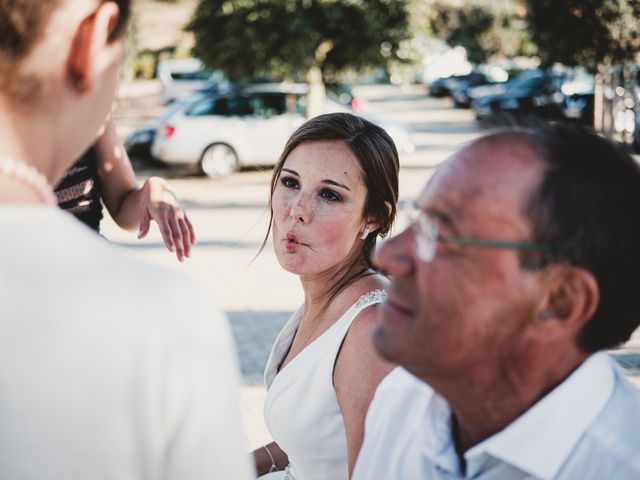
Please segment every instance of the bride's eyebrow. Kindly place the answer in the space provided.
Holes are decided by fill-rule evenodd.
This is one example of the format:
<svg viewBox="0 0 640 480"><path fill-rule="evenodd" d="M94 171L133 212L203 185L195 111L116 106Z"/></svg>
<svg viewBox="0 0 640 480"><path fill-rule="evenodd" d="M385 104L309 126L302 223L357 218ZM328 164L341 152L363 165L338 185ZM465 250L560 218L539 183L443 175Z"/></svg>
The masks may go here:
<svg viewBox="0 0 640 480"><path fill-rule="evenodd" d="M352 191L345 185L340 183L333 180L327 179L326 179L321 182L323 183L333 185L347 190L348 191Z"/></svg>
<svg viewBox="0 0 640 480"><path fill-rule="evenodd" d="M322 180L322 184L323 183L339 187L351 192L350 188L343 184L333 180L329 179L326 179ZM299 174L294 170L287 168L283 168L280 170L299 177Z"/></svg>

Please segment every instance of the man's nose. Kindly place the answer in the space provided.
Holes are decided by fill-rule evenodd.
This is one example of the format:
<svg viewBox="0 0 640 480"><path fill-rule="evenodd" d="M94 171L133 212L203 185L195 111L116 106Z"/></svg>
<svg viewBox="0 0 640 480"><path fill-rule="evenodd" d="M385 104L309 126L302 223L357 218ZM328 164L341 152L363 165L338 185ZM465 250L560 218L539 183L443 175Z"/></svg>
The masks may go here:
<svg viewBox="0 0 640 480"><path fill-rule="evenodd" d="M382 270L393 276L404 276L411 275L415 268L415 247L412 230L409 228L377 245L373 255L373 262Z"/></svg>

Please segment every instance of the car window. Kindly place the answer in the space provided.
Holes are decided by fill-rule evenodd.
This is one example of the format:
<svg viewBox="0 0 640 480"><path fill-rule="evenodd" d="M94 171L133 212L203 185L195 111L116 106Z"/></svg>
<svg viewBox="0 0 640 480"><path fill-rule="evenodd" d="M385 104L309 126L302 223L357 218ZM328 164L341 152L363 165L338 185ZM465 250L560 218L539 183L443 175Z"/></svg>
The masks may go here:
<svg viewBox="0 0 640 480"><path fill-rule="evenodd" d="M176 81L182 81L207 80L212 76L213 72L212 70L200 70L196 71L174 72L170 73L171 78Z"/></svg>
<svg viewBox="0 0 640 480"><path fill-rule="evenodd" d="M307 107L307 97L304 95L296 95L295 98L295 113L306 117Z"/></svg>
<svg viewBox="0 0 640 480"><path fill-rule="evenodd" d="M185 111L185 115L189 116L193 116L210 115L214 107L215 103L215 99L208 97L199 100L194 103Z"/></svg>
<svg viewBox="0 0 640 480"><path fill-rule="evenodd" d="M186 112L186 116L204 116L208 115L223 116L249 116L253 114L254 110L248 97L242 96L231 97L205 98L192 105Z"/></svg>
<svg viewBox="0 0 640 480"><path fill-rule="evenodd" d="M252 95L250 100L254 116L266 118L283 114L287 111L286 102L286 95L283 93L261 93Z"/></svg>
<svg viewBox="0 0 640 480"><path fill-rule="evenodd" d="M212 113L213 115L228 116L249 116L254 113L254 109L248 97L244 96L236 96L232 97L227 97L219 98L216 102Z"/></svg>
<svg viewBox="0 0 640 480"><path fill-rule="evenodd" d="M172 116L175 113L185 107L185 102L178 101L174 101L167 106L163 113L158 116L158 120L165 120Z"/></svg>
<svg viewBox="0 0 640 480"><path fill-rule="evenodd" d="M565 78L561 76L555 76L551 78L551 88L554 90L560 90L565 80Z"/></svg>
<svg viewBox="0 0 640 480"><path fill-rule="evenodd" d="M526 77L514 79L513 83L510 83L508 87L510 91L529 91L537 89L541 87L545 82L545 77L541 76L534 76L532 77Z"/></svg>

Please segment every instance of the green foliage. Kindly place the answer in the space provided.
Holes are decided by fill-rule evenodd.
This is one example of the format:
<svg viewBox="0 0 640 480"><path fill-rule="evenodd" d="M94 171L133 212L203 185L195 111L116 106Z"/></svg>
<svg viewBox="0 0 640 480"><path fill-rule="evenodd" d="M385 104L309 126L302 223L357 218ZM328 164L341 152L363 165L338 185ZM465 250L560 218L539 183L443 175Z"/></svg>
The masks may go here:
<svg viewBox="0 0 640 480"><path fill-rule="evenodd" d="M266 74L293 79L302 78L311 67L320 67L326 79L346 70L360 70L367 67L384 67L392 59L396 58L400 42L409 36L408 27L407 0L200 0L192 21L186 28L195 34L194 54L211 67L221 69L230 79L239 79Z"/></svg>
<svg viewBox="0 0 640 480"><path fill-rule="evenodd" d="M468 59L474 63L481 63L489 60L492 56L513 57L518 55L533 53L524 21L518 16L517 5L513 2L484 2L476 0L475 2L465 2L459 6L449 3L434 3L429 10L428 22L433 35L444 40L451 46L463 46L467 51Z"/></svg>
<svg viewBox="0 0 640 480"><path fill-rule="evenodd" d="M639 50L640 4L637 0L526 0L529 21L533 40L538 46L541 59L544 65L560 62L569 65L581 65L594 70L599 63L615 63L633 59Z"/></svg>
<svg viewBox="0 0 640 480"><path fill-rule="evenodd" d="M460 8L455 8L442 4L436 4L433 9L431 17L431 28L436 36L443 39L451 46L462 46L466 49L469 60L479 64L498 51L491 42L485 41L487 34L494 22L494 18L491 12L479 6L471 6Z"/></svg>

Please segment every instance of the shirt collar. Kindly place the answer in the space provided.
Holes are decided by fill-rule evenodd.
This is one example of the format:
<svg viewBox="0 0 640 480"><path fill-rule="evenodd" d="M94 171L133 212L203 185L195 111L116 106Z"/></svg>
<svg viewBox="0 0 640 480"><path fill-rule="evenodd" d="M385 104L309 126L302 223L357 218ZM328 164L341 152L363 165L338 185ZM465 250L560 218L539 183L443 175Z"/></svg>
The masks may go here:
<svg viewBox="0 0 640 480"><path fill-rule="evenodd" d="M422 421L414 423L414 433L420 440L422 453L441 469L456 475L460 475L460 464L456 450L451 428L451 410L445 399L428 387ZM415 380L426 386L421 380Z"/></svg>
<svg viewBox="0 0 640 480"><path fill-rule="evenodd" d="M613 391L615 376L612 361L607 354L602 352L593 355L586 360L564 381L504 429L469 450L465 454L469 477L474 475L473 469L482 467L486 453L542 479L554 478L573 450L582 435L603 409Z"/></svg>

